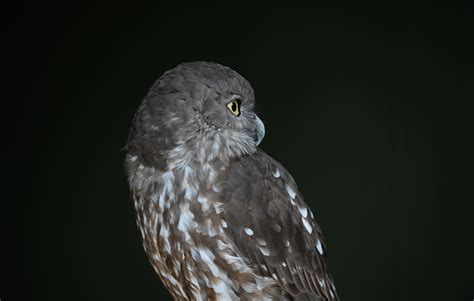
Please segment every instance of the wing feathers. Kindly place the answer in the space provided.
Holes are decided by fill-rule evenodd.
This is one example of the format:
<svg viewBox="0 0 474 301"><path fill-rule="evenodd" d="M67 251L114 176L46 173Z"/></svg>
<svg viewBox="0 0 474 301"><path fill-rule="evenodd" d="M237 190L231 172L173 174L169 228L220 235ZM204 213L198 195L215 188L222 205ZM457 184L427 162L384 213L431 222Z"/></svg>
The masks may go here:
<svg viewBox="0 0 474 301"><path fill-rule="evenodd" d="M290 174L278 163L260 150L254 155L245 157L230 166L223 192L226 206L224 211L230 226L225 230L230 232L233 241L241 255L247 257L251 264L257 266L262 275L270 278L274 274L283 288L292 296L311 295L313 299L320 298L324 300L338 300L331 277L327 272L324 256L320 251L324 250L324 242L321 230L309 208L304 202ZM247 235L244 229L251 229L252 235Z"/></svg>

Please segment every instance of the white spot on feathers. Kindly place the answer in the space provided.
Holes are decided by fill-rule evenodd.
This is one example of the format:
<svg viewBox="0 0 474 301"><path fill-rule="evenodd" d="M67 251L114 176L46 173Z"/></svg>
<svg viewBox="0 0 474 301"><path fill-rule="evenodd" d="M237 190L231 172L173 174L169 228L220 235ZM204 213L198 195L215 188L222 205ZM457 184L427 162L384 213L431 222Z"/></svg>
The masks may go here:
<svg viewBox="0 0 474 301"><path fill-rule="evenodd" d="M305 228L308 232L308 233L312 233L312 227L309 222L308 222L306 218L302 218L302 221Z"/></svg>
<svg viewBox="0 0 474 301"><path fill-rule="evenodd" d="M207 248L199 248L195 249L191 249L191 255L193 259L197 261L201 261L208 267L212 274L216 277L222 277L222 275L219 270L217 266L214 262L215 257L213 253Z"/></svg>
<svg viewBox="0 0 474 301"><path fill-rule="evenodd" d="M173 173L172 171L168 171L164 173L163 173L162 177L163 185L163 193L171 198L175 198L174 197L173 183L175 178Z"/></svg>
<svg viewBox="0 0 474 301"><path fill-rule="evenodd" d="M264 277L257 277L256 280L257 288L260 290L264 289L265 287L272 286L275 284L274 280L270 278Z"/></svg>
<svg viewBox="0 0 474 301"><path fill-rule="evenodd" d="M322 245L320 240L318 238L317 242L316 247L318 251L322 256L323 254L323 250Z"/></svg>
<svg viewBox="0 0 474 301"><path fill-rule="evenodd" d="M195 176L195 174L191 167L187 165L183 167L184 171L182 183L182 189L184 190L185 194L185 199L190 200L197 194L196 189L192 183L193 183L193 179Z"/></svg>
<svg viewBox="0 0 474 301"><path fill-rule="evenodd" d="M219 250L223 250L227 248L228 245L222 241L221 240L217 240L217 246Z"/></svg>
<svg viewBox="0 0 474 301"><path fill-rule="evenodd" d="M159 207L162 208L164 207L164 191L161 195L160 193L159 200Z"/></svg>
<svg viewBox="0 0 474 301"><path fill-rule="evenodd" d="M208 249L206 248L200 248L198 249L199 253L201 259L206 261L207 262L213 262L213 261L215 258L214 254Z"/></svg>
<svg viewBox="0 0 474 301"><path fill-rule="evenodd" d="M239 299L235 294L231 288L222 281L220 279L217 283L212 285L213 288L216 293L222 296L222 299L220 298L217 299L219 300L237 300ZM225 278L220 278L223 279Z"/></svg>
<svg viewBox="0 0 474 301"><path fill-rule="evenodd" d="M277 168L273 174L273 175L275 178L279 178L280 176L280 172L278 168Z"/></svg>
<svg viewBox="0 0 474 301"><path fill-rule="evenodd" d="M219 234L222 230L220 227L213 227L212 222L213 221L209 218L206 218L204 222L206 229L204 229L203 233L206 233L207 231L207 235L210 237L213 237Z"/></svg>
<svg viewBox="0 0 474 301"><path fill-rule="evenodd" d="M227 228L227 224L225 220L221 220L221 224L223 228Z"/></svg>
<svg viewBox="0 0 474 301"><path fill-rule="evenodd" d="M160 230L160 235L163 239L167 239L169 236L169 231L166 224L162 224Z"/></svg>
<svg viewBox="0 0 474 301"><path fill-rule="evenodd" d="M194 229L196 226L196 224L193 219L194 219L194 215L189 209L189 204L190 203L186 202L180 205L180 212L178 225L177 227L179 231L183 232L184 235L186 240L189 240L190 238L188 231Z"/></svg>
<svg viewBox="0 0 474 301"><path fill-rule="evenodd" d="M162 224L160 231L160 236L162 237L162 241L164 246L165 251L169 254L171 253L171 247L168 239L169 235L169 229L168 229L166 224Z"/></svg>
<svg viewBox="0 0 474 301"><path fill-rule="evenodd" d="M203 212L204 212L208 211L209 207L209 203L207 198L206 197L198 196L197 201L201 204L201 208Z"/></svg>
<svg viewBox="0 0 474 301"><path fill-rule="evenodd" d="M185 192L185 196L184 196L186 200L191 200L196 193L196 192L193 187L189 186L186 186Z"/></svg>
<svg viewBox="0 0 474 301"><path fill-rule="evenodd" d="M209 155L210 159L214 159L214 158L218 157L219 151L219 141L215 140L213 144L211 149L211 153Z"/></svg>
<svg viewBox="0 0 474 301"><path fill-rule="evenodd" d="M193 259L197 261L198 260L200 259L199 251L197 249L193 248L192 250L191 248L191 255Z"/></svg>
<svg viewBox="0 0 474 301"><path fill-rule="evenodd" d="M244 228L244 232L249 236L252 236L254 232L253 231L252 229L248 228Z"/></svg>
<svg viewBox="0 0 474 301"><path fill-rule="evenodd" d="M269 256L270 254L270 250L269 252L268 248L264 247L259 247L259 249L264 256Z"/></svg>
<svg viewBox="0 0 474 301"><path fill-rule="evenodd" d="M318 278L318 282L321 288L322 286L324 288L325 287L325 283L324 280L319 280Z"/></svg>
<svg viewBox="0 0 474 301"><path fill-rule="evenodd" d="M231 265L238 264L242 263L241 262L241 258L239 257L230 255L226 253L222 254L222 255L225 261Z"/></svg>
<svg viewBox="0 0 474 301"><path fill-rule="evenodd" d="M214 202L213 205L215 211L218 215L219 214L223 212L222 206L223 208L223 204L219 202Z"/></svg>
<svg viewBox="0 0 474 301"><path fill-rule="evenodd" d="M255 292L257 289L257 287L255 283L247 282L242 284L241 285L241 286L246 292L251 293Z"/></svg>
<svg viewBox="0 0 474 301"><path fill-rule="evenodd" d="M192 283L192 288L191 286L193 296L193 300L199 301L203 301L204 300L199 289L196 289L200 287L199 283L195 277L190 277L189 281Z"/></svg>
<svg viewBox="0 0 474 301"><path fill-rule="evenodd" d="M304 208L300 208L299 210L302 216L305 218L307 217L308 211L306 207L302 207Z"/></svg>
<svg viewBox="0 0 474 301"><path fill-rule="evenodd" d="M287 192L293 201L294 197L295 199L296 194L294 190L287 184L285 185L286 187Z"/></svg>

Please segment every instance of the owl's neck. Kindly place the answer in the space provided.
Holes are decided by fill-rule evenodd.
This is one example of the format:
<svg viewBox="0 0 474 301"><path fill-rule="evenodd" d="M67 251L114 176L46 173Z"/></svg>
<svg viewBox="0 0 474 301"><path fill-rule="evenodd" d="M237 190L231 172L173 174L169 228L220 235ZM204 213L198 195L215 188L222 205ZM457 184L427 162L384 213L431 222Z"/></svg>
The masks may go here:
<svg viewBox="0 0 474 301"><path fill-rule="evenodd" d="M169 150L157 150L144 153L159 154L160 161L148 162L143 155L143 151L135 150L130 150L126 162L130 185L136 190L145 190L154 185L162 186L165 195L172 194L166 189L173 188L173 194L180 192L186 197L193 196L195 190L203 185L212 185L205 189L218 190L218 184L219 174L224 171L230 162L248 154L254 153L256 149L255 142L247 135L235 131L222 129L218 131L210 129L197 133L193 136L182 135L184 139L177 143Z"/></svg>
<svg viewBox="0 0 474 301"><path fill-rule="evenodd" d="M195 190L202 185L202 182L213 183L218 176L218 173L222 172L229 163L229 158L214 155L203 147L192 150L188 145L181 145L172 150L167 160L158 164L152 162L148 162L138 153L127 153L125 164L130 185L134 190L141 191L146 191L157 185L163 189L164 195L173 195L176 193L183 193L187 196L193 196Z"/></svg>
<svg viewBox="0 0 474 301"><path fill-rule="evenodd" d="M182 168L191 165L201 168L212 163L222 165L227 165L230 161L245 155L256 152L256 146L254 141L246 135L232 130L221 129L219 130L209 130L203 131L196 135L180 142L172 149L168 152L166 162L168 169Z"/></svg>

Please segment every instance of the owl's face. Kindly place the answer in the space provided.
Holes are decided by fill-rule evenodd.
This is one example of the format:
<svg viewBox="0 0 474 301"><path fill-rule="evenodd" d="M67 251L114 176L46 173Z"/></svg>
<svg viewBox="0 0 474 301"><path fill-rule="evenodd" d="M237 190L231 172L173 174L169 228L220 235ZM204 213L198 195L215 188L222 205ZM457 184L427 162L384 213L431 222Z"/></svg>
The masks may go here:
<svg viewBox="0 0 474 301"><path fill-rule="evenodd" d="M184 155L187 161L191 155L201 160L211 160L216 158L227 159L253 152L264 137L264 127L262 122L254 112L254 92L250 85L241 75L229 68L214 63L194 62L180 65L164 74L153 86L144 100L135 118L128 144L129 149L136 149L138 154L143 153L147 160L162 162L167 161L172 157L173 161L180 160Z"/></svg>
<svg viewBox="0 0 474 301"><path fill-rule="evenodd" d="M226 91L219 91L214 90L214 92L200 100L194 99L193 110L191 118L198 122L198 130L202 131L208 129L220 132L224 130L227 134L231 131L247 135L254 140L257 146L263 138L264 132L264 127L262 122L255 113L254 106L253 91L234 91L238 89L229 89Z"/></svg>

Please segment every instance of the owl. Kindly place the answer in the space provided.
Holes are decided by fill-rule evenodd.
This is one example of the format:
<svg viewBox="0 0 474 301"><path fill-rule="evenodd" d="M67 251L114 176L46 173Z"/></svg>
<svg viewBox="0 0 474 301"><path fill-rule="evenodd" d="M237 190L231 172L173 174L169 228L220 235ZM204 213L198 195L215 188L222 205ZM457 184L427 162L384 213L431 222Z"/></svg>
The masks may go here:
<svg viewBox="0 0 474 301"><path fill-rule="evenodd" d="M258 147L264 136L265 128L254 109L255 103L253 88L242 76L230 68L211 62L194 62L181 64L163 74L153 85L137 110L130 128L126 151L125 168L145 251L151 264L174 300L338 300L338 296L325 262L326 249L321 230L288 171Z"/></svg>

